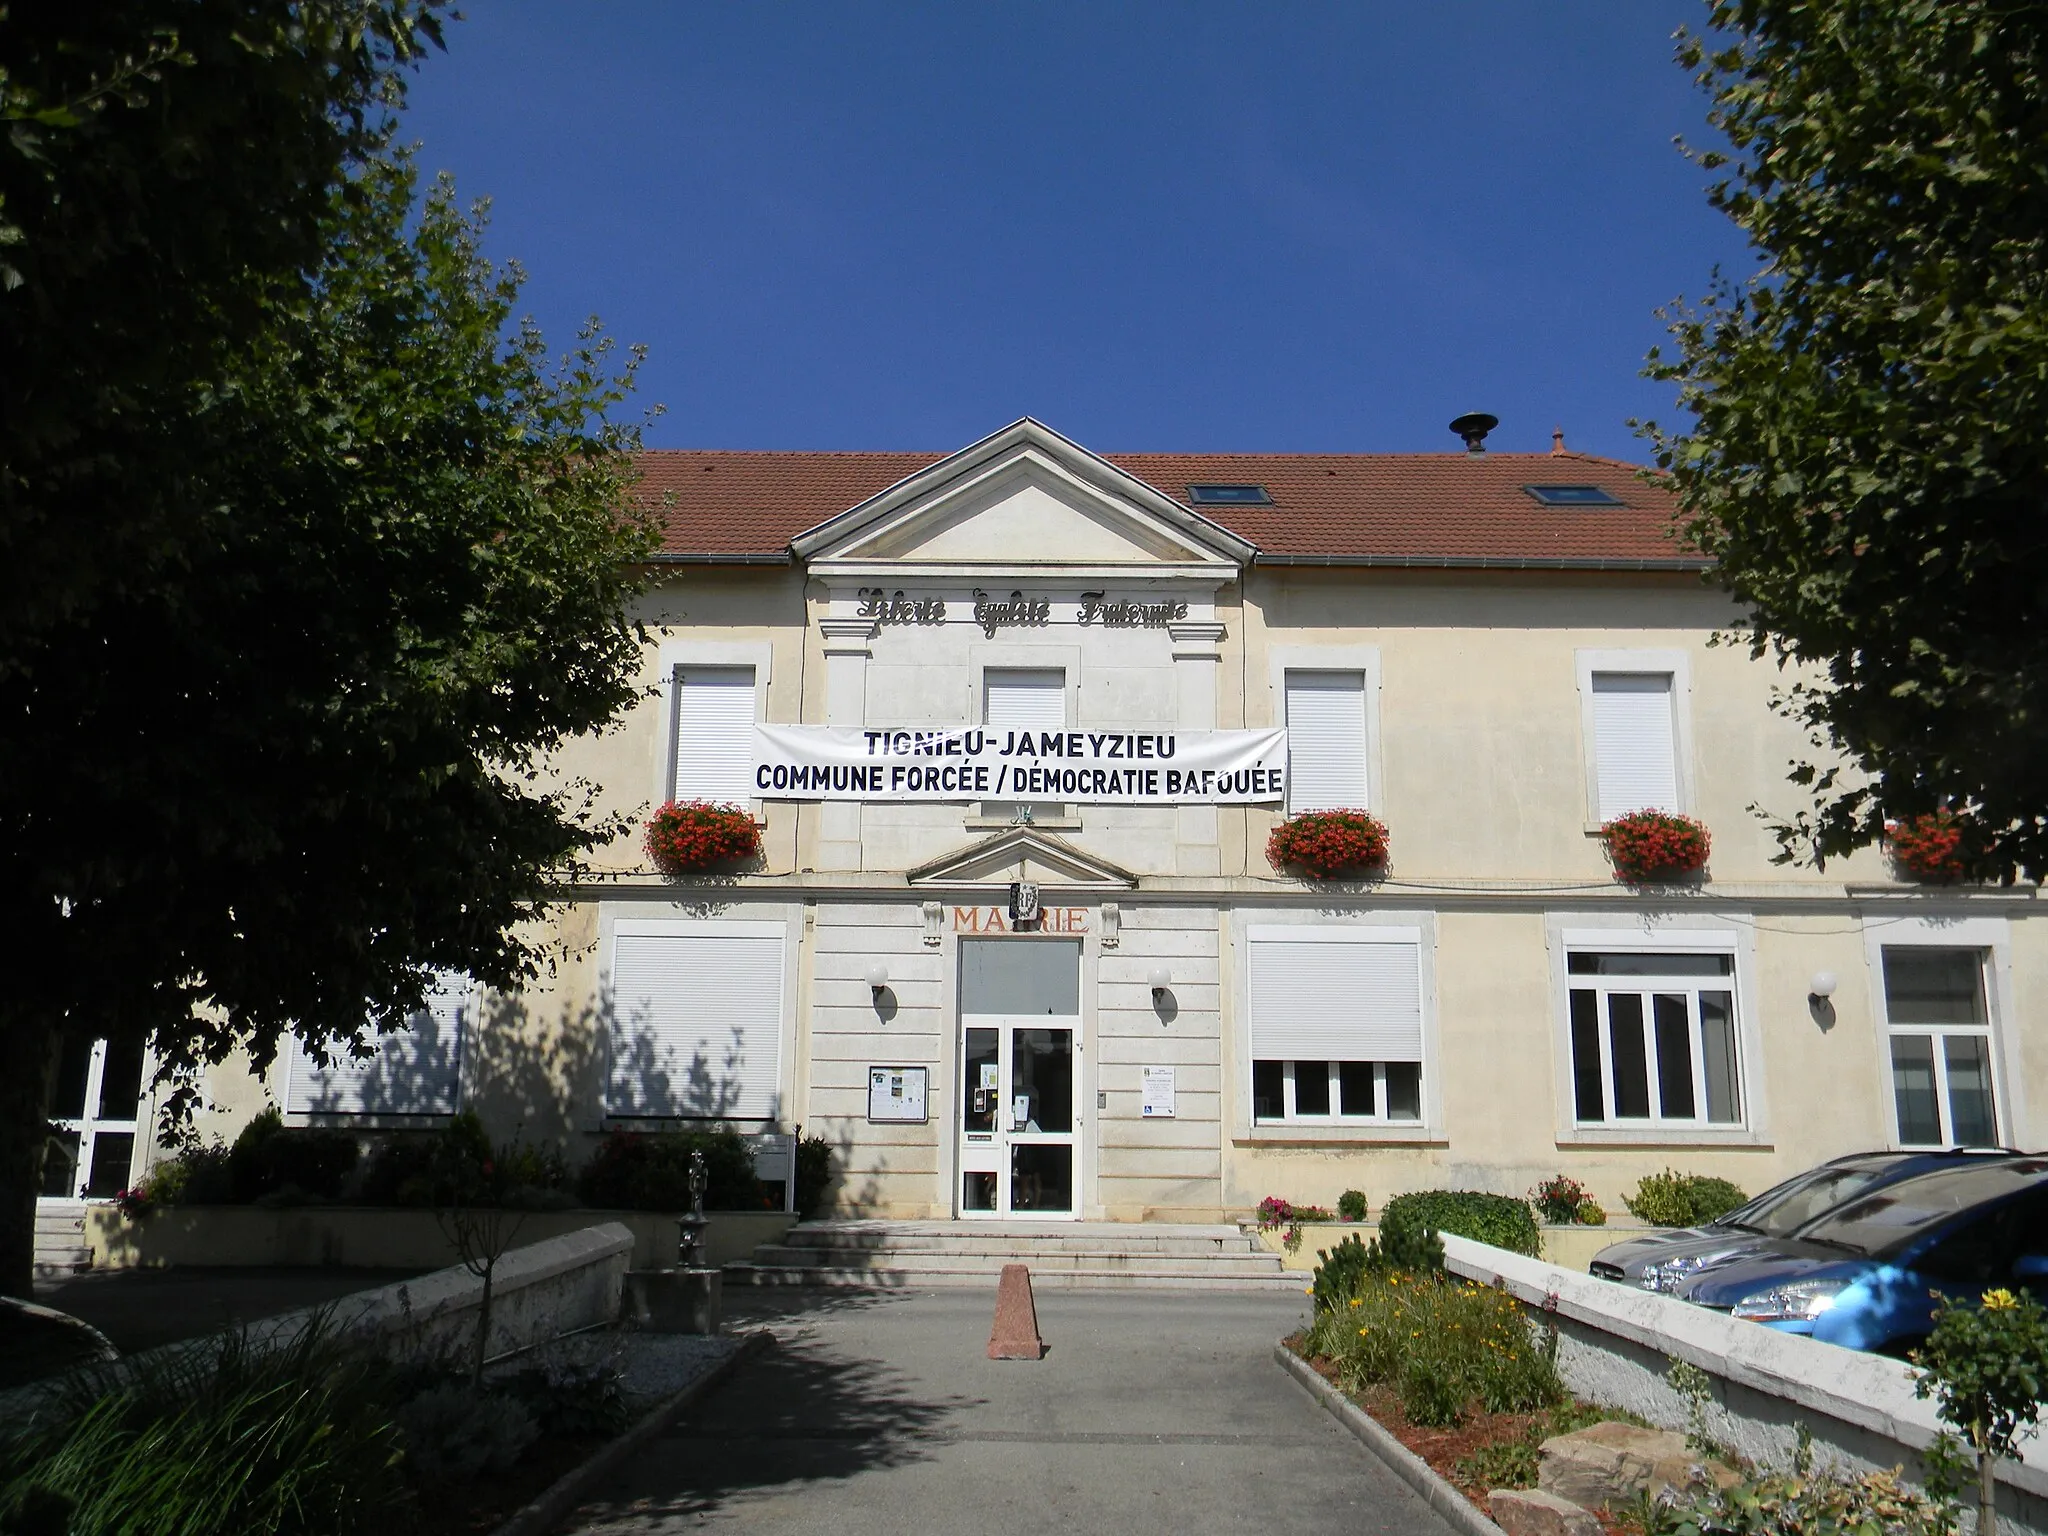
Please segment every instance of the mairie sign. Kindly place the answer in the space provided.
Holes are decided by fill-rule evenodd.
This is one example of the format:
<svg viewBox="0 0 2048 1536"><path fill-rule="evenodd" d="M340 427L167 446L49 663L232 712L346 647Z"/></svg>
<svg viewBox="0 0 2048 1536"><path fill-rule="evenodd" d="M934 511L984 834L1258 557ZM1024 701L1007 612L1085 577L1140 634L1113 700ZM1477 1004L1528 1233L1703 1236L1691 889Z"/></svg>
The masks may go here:
<svg viewBox="0 0 2048 1536"><path fill-rule="evenodd" d="M1281 801L1285 793L1286 735L1284 729L1227 731L1033 730L979 727L895 729L762 725L755 727L754 794L761 799L932 802L988 800L1171 806Z"/></svg>

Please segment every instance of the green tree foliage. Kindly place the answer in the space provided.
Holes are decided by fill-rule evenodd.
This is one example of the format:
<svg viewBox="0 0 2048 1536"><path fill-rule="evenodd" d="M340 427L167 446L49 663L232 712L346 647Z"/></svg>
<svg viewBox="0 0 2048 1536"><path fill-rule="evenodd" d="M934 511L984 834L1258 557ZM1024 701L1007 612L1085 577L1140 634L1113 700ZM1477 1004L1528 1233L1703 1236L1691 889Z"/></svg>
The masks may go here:
<svg viewBox="0 0 2048 1536"><path fill-rule="evenodd" d="M1672 315L1672 351L1651 354L1650 376L1677 383L1690 431L1647 429L1682 501L1687 528L1746 611L1752 649L1802 667L1781 706L1808 729L1817 751L1791 774L1813 801L1777 826L1782 857L1836 857L1881 838L1885 820L1946 805L1967 812L1975 830L1964 853L1972 875L2007 878L2048 868L2048 520L2048 231L2048 10L1994 0L1713 0L1707 33L1681 39L1680 57L1714 98L1710 117L1733 151L1699 156L1723 174L1709 198L1750 235L1762 271Z"/></svg>
<svg viewBox="0 0 2048 1536"><path fill-rule="evenodd" d="M1950 1297L1938 1298L1936 1323L1925 1345L1912 1356L1924 1373L1914 1382L1917 1396L1935 1398L1942 1423L1960 1436L1976 1462L1979 1532L1997 1530L1995 1470L1998 1460L2020 1458L2022 1441L2035 1432L2042 1400L2048 1396L2048 1314L2028 1291L2000 1289L1984 1292L1977 1306L1959 1305Z"/></svg>
<svg viewBox="0 0 2048 1536"><path fill-rule="evenodd" d="M261 329L161 432L196 431L209 449L166 494L200 530L165 577L17 649L25 664L0 674L0 711L27 728L0 735L0 904L32 974L0 1004L0 1035L31 1061L57 1031L151 1031L159 1058L178 1073L244 1050L261 1067L289 1029L317 1047L404 1020L440 968L510 988L547 961L534 924L582 853L625 828L594 813L591 788L548 780L547 754L573 736L600 730L635 696L641 634L626 610L649 529L624 510L638 430L606 421L632 384L593 329L567 358L553 362L533 328L511 328L518 278L481 258L481 223L441 185L422 198L406 158L378 152L330 190L322 259L301 295L271 300ZM0 1286L25 1286L33 1159L11 1154L0 1168L9 1219ZM0 1072L0 1122L41 1124L36 1074Z"/></svg>

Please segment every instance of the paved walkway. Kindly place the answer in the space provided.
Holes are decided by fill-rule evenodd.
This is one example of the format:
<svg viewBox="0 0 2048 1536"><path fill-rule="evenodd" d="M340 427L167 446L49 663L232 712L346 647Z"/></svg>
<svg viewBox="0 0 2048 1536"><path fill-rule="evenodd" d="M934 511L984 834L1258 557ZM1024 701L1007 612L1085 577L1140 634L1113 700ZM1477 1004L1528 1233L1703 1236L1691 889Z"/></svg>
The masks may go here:
<svg viewBox="0 0 2048 1536"><path fill-rule="evenodd" d="M1233 1531L1448 1536L1449 1530L1271 1361L1272 1344L1304 1315L1305 1297L1144 1292L1040 1292L1037 1309L1051 1352L1042 1362L989 1362L984 1354L993 1313L994 1289L818 1297L804 1303L744 1297L757 1321L778 1304L792 1310L772 1320L780 1345L746 1363L564 1525L581 1532L639 1536L706 1530L846 1536L1002 1536L1007 1533L1138 1536Z"/></svg>

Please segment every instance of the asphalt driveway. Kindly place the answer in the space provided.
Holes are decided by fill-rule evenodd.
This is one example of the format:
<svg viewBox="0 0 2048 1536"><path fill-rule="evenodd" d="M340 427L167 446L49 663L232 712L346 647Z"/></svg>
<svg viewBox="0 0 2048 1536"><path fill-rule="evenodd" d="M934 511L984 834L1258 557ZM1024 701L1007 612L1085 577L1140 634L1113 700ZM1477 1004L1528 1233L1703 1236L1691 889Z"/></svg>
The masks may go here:
<svg viewBox="0 0 2048 1536"><path fill-rule="evenodd" d="M909 1533L1176 1533L1237 1531L1448 1536L1449 1529L1271 1361L1272 1344L1304 1316L1305 1296L1040 1292L1037 1309L1051 1353L1038 1363L985 1359L995 1298L989 1289L814 1299L736 1296L734 1327L770 1320L781 1342L713 1391L566 1522L563 1529L617 1536L709 1530L875 1536Z"/></svg>

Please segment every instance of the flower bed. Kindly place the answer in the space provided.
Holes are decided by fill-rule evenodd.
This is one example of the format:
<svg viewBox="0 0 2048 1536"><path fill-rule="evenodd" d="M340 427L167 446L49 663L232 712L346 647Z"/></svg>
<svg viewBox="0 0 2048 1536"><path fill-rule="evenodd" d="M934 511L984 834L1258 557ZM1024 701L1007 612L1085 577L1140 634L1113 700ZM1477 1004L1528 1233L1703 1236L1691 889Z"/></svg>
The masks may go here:
<svg viewBox="0 0 2048 1536"><path fill-rule="evenodd" d="M1901 872L1919 883L1942 884L1959 880L1965 872L1961 853L1966 823L1953 812L1943 809L1885 823L1886 842L1894 863Z"/></svg>
<svg viewBox="0 0 2048 1536"><path fill-rule="evenodd" d="M1276 825L1268 840L1267 858L1276 871L1292 866L1311 878L1325 879L1348 875L1367 875L1383 871L1389 857L1389 838L1386 826L1363 810L1331 810L1303 813Z"/></svg>
<svg viewBox="0 0 2048 1536"><path fill-rule="evenodd" d="M760 850L759 830L745 808L699 801L665 803L645 824L645 847L650 859L659 871L670 876L695 872L755 856Z"/></svg>
<svg viewBox="0 0 2048 1536"><path fill-rule="evenodd" d="M1601 836L1618 878L1627 883L1652 883L1684 878L1701 872L1707 864L1712 844L1706 826L1692 818L1662 811L1641 810L1612 819L1601 828Z"/></svg>

